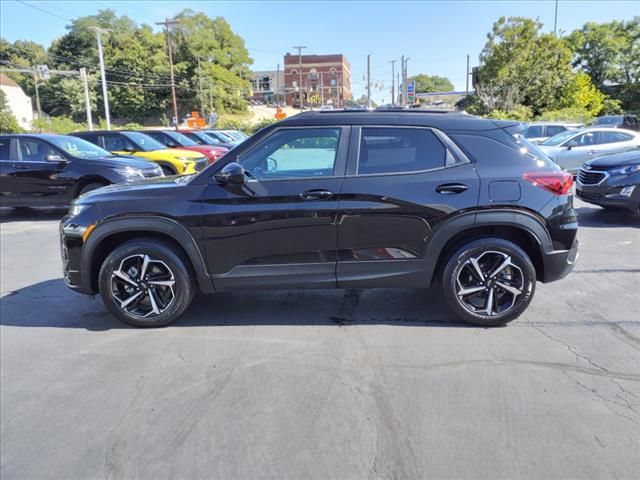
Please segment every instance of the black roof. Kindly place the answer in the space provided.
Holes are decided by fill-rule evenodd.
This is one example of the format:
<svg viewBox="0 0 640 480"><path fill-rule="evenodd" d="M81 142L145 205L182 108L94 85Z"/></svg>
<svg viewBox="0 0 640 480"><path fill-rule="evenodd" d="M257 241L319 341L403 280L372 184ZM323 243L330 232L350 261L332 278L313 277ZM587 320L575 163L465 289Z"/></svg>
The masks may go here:
<svg viewBox="0 0 640 480"><path fill-rule="evenodd" d="M320 126L333 125L391 125L428 126L444 130L490 130L512 124L518 124L518 122L501 122L474 116L461 112L437 112L412 109L410 110L367 111L347 110L312 111L303 112L282 120L279 124L290 126L303 126L316 125Z"/></svg>

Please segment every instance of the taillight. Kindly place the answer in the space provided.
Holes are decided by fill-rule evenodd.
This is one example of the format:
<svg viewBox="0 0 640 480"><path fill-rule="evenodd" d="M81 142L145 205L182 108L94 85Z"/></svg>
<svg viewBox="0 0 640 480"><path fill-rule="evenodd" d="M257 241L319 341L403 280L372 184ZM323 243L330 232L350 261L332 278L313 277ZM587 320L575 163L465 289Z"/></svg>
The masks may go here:
<svg viewBox="0 0 640 480"><path fill-rule="evenodd" d="M573 177L570 173L562 171L554 171L550 172L536 172L523 174L523 178L537 186L557 195L563 195L570 192L573 184Z"/></svg>

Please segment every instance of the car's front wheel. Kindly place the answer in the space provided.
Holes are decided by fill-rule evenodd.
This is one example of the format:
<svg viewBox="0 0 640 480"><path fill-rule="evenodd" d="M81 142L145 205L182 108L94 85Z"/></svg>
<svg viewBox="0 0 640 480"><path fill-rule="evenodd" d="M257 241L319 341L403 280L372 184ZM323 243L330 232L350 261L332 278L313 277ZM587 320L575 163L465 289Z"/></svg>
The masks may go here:
<svg viewBox="0 0 640 480"><path fill-rule="evenodd" d="M136 239L125 243L114 249L103 262L99 274L99 289L104 303L109 311L123 322L136 327L155 327L168 325L174 321L187 309L194 295L193 281L187 261L178 249L167 243L154 239Z"/></svg>
<svg viewBox="0 0 640 480"><path fill-rule="evenodd" d="M528 255L517 245L507 240L496 238L482 238L470 242L462 246L449 257L442 274L442 288L445 299L449 307L456 316L465 322L485 326L495 326L507 323L518 317L528 306L534 294L536 278L535 269Z"/></svg>

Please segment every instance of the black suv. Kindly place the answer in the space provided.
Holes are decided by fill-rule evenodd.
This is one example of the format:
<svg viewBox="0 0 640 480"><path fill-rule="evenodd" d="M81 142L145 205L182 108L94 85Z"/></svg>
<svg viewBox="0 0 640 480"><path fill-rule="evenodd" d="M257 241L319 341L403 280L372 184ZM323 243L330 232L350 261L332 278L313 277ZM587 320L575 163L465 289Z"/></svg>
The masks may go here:
<svg viewBox="0 0 640 480"><path fill-rule="evenodd" d="M66 206L77 196L105 185L162 176L162 170L155 164L130 157L116 156L84 140L71 136L39 134L18 134L14 135L0 135L0 198L3 206L20 207L53 206Z"/></svg>
<svg viewBox="0 0 640 480"><path fill-rule="evenodd" d="M87 195L76 201L61 224L64 279L71 288L90 295L100 292L107 308L125 323L138 326L163 326L175 320L188 306L196 290L206 293L253 288L327 288L428 287L439 283L450 309L462 320L481 325L500 325L518 317L531 301L537 281L547 282L562 278L571 271L577 257L577 220L571 192L572 178L515 132L519 125L453 113L425 113L417 110L389 112L306 112L267 127L197 175L109 187Z"/></svg>

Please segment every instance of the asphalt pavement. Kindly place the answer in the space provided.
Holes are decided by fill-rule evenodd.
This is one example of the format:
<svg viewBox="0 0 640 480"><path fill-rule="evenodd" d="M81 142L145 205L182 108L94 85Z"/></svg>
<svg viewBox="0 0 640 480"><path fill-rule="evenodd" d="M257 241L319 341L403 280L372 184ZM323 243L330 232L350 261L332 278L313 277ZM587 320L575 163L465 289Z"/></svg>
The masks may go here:
<svg viewBox="0 0 640 480"><path fill-rule="evenodd" d="M148 330L128 328L109 315L100 300L74 294L62 284L57 227L61 210L22 213L0 210L0 478L8 479L185 478L230 479L637 479L640 468L640 218L604 211L576 200L580 218L581 255L575 271L563 281L538 286L533 303L522 317L506 327L486 329L453 322L437 292L418 290L253 291L200 297L174 326Z"/></svg>

